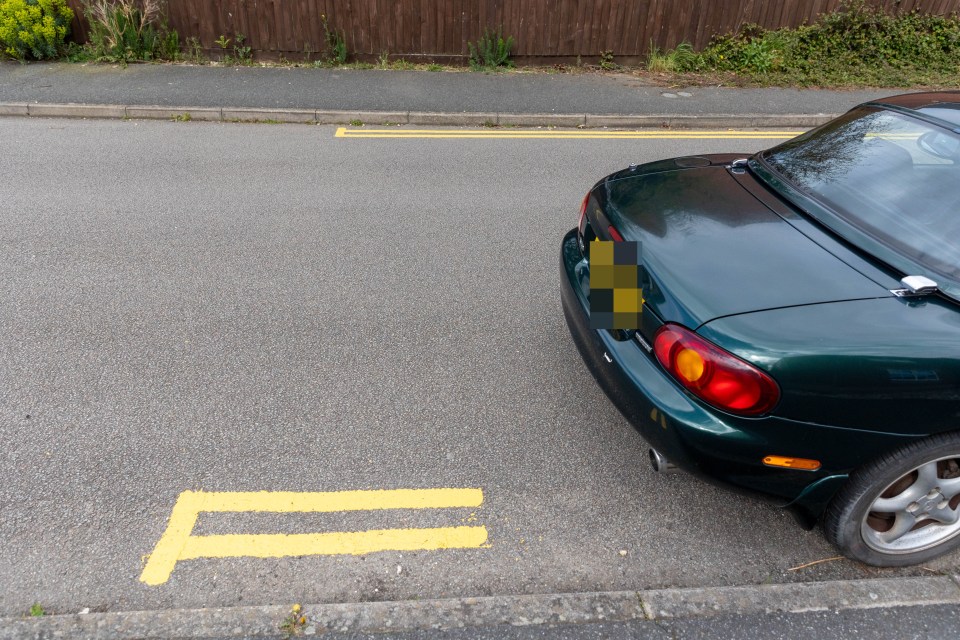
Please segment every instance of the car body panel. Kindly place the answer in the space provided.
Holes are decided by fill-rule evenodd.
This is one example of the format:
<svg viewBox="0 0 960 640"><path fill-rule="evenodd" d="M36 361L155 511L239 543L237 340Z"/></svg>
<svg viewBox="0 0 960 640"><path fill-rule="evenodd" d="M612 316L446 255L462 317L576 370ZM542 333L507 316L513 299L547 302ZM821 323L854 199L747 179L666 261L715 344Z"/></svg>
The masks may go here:
<svg viewBox="0 0 960 640"><path fill-rule="evenodd" d="M714 166L665 170L628 177L618 174L597 186L591 206L601 209L626 240L641 242L641 265L651 279L644 289L644 297L661 318L694 328L717 317L754 311L843 300L891 296L889 290L850 267L794 228L737 182L725 166Z"/></svg>
<svg viewBox="0 0 960 640"><path fill-rule="evenodd" d="M749 171L731 172L738 183L795 229L849 266L887 290L900 289L900 274L888 265L861 251L857 250L808 217L801 214L783 199L782 195L770 189L768 185L758 180L753 172Z"/></svg>
<svg viewBox="0 0 960 640"><path fill-rule="evenodd" d="M701 335L768 372L780 385L783 397L773 413L785 418L851 428L922 436L960 428L960 316L954 303L937 297L918 299L892 297L880 299L849 301L739 315L711 321L697 331Z"/></svg>

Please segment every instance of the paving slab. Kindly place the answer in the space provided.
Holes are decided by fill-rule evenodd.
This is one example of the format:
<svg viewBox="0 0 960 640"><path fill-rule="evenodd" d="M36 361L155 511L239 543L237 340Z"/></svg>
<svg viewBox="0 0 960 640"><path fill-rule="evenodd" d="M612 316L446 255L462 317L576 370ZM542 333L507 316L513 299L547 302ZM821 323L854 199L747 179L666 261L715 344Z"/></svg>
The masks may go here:
<svg viewBox="0 0 960 640"><path fill-rule="evenodd" d="M29 115L28 106L26 103L6 103L4 104L0 104L0 116L25 116Z"/></svg>
<svg viewBox="0 0 960 640"><path fill-rule="evenodd" d="M133 118L158 119L170 119L185 118L188 114L190 120L211 121L217 121L222 119L222 111L218 108L188 107L177 107L173 108L161 106L127 106L124 110L124 117Z"/></svg>
<svg viewBox="0 0 960 640"><path fill-rule="evenodd" d="M97 104L41 104L33 103L27 105L28 115L40 117L119 118L125 117L125 108L121 105Z"/></svg>

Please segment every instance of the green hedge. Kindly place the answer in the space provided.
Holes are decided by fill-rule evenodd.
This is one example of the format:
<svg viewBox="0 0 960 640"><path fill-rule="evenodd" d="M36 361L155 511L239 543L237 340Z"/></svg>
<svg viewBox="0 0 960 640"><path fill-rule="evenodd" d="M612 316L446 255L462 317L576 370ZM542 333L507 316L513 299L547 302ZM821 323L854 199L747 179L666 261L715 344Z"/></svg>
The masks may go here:
<svg viewBox="0 0 960 640"><path fill-rule="evenodd" d="M765 30L755 25L747 25L737 33L716 38L705 50L684 60L681 71L727 71L763 79L809 84L845 84L906 85L926 82L952 84L960 83L960 18L955 15L947 17L921 14L916 12L890 15L859 0L854 0L835 13L825 15L817 23L793 29Z"/></svg>

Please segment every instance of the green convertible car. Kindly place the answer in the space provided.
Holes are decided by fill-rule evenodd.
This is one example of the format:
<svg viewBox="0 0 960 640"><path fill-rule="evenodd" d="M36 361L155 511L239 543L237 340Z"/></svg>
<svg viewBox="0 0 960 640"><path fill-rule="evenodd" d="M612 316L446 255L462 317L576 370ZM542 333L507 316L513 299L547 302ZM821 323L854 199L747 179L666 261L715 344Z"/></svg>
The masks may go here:
<svg viewBox="0 0 960 640"><path fill-rule="evenodd" d="M578 225L562 239L561 290L564 312L575 343L602 388L651 446L650 457L656 470L682 469L726 486L762 494L793 511L808 529L820 521L827 538L848 556L881 567L921 563L960 546L960 91L903 95L861 105L827 124L753 157L731 154L675 158L627 168L600 180L585 197ZM609 242L637 242L637 288L641 293L635 329L593 329L590 317L590 252Z"/></svg>

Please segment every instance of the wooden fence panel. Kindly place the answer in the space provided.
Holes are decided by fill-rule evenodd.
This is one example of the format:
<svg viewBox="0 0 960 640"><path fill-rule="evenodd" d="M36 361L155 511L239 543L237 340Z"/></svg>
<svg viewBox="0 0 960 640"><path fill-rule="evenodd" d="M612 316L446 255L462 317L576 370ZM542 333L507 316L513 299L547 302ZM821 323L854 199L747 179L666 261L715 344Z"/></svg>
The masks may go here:
<svg viewBox="0 0 960 640"><path fill-rule="evenodd" d="M400 57L464 57L467 53L467 41L475 41L487 28L500 28L515 39L514 55L525 59L585 57L593 60L603 51L611 51L619 58L645 56L651 46L666 50L686 41L701 50L713 36L734 31L751 22L769 29L815 22L819 15L838 9L842 0L599 0L166 0L169 26L179 32L182 44L195 37L207 51L218 51L215 42L221 35L234 41L237 34L245 35L245 45L261 56L314 57L325 48L324 15L332 29L344 33L350 55L371 60L387 52L393 60ZM960 12L960 0L872 0L873 4L891 12L919 11L942 15ZM83 43L89 28L82 16L83 0L67 0L77 15L73 24L73 38Z"/></svg>

